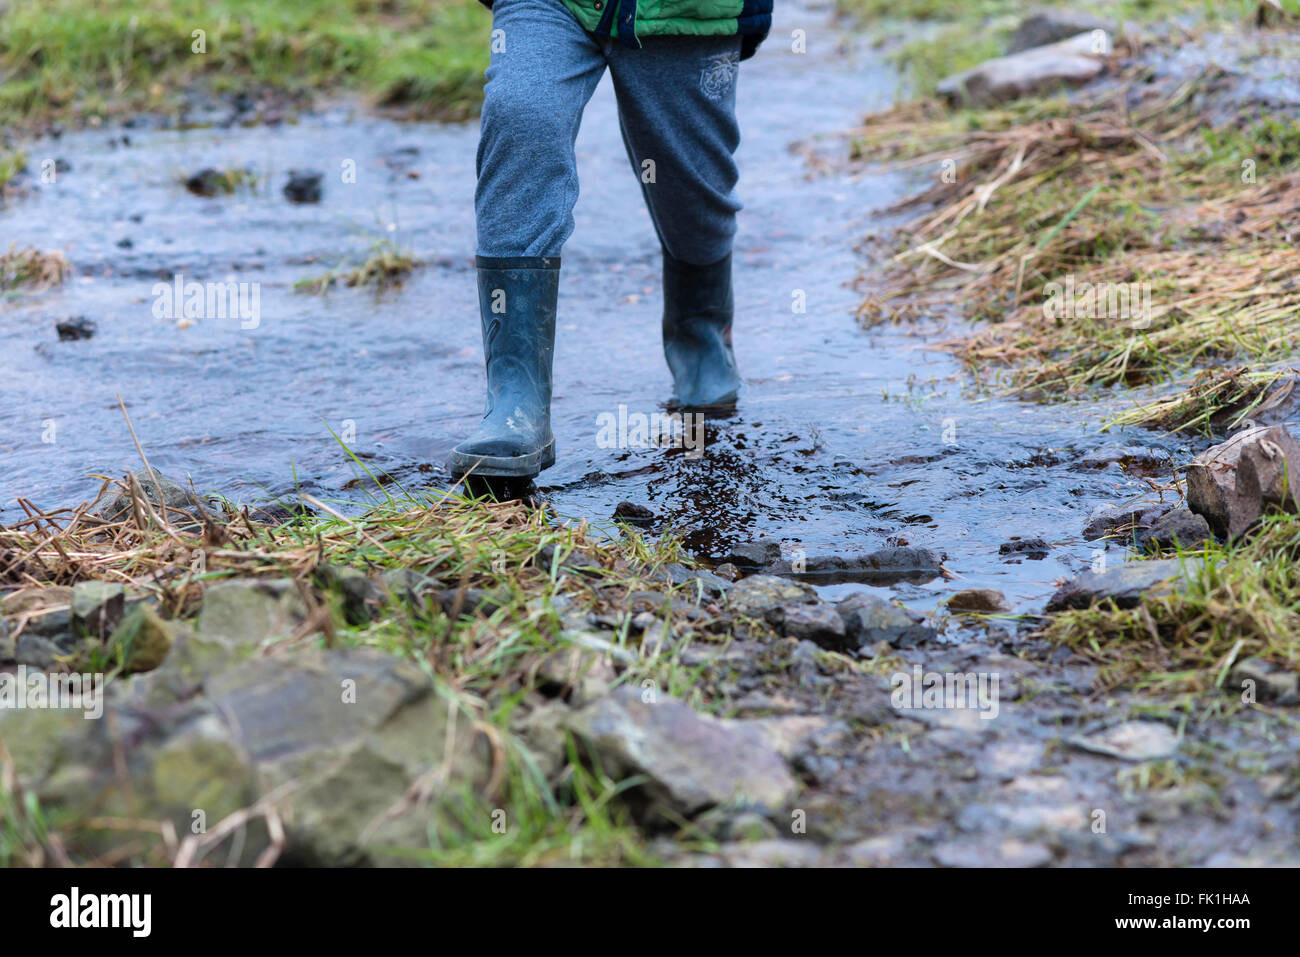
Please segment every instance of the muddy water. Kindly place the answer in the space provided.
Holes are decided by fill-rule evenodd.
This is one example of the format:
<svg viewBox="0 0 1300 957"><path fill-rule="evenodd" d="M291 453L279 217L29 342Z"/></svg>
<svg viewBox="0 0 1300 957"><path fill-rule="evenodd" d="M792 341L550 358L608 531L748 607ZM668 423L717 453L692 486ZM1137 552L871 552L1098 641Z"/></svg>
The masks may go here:
<svg viewBox="0 0 1300 957"><path fill-rule="evenodd" d="M81 501L98 486L88 473L118 474L138 463L115 397L121 394L155 468L241 501L291 494L295 484L325 498L364 502L357 471L329 431L344 434L369 467L412 485L447 483L441 461L481 412L482 370L472 264L475 127L401 124L341 109L281 127L92 130L27 145L34 168L47 156L65 159L72 169L0 211L2 242L65 250L79 274L60 289L0 306L0 518L18 517L17 495L49 507ZM659 343L658 249L619 138L608 78L589 106L578 145L582 189L575 236L565 248L554 413L561 460L541 478L540 491L562 514L606 521L621 499L644 504L681 531L698 555L719 559L736 543L772 537L812 555L858 553L901 542L942 550L954 580L895 586L895 594L924 609L956 587L1000 587L1022 608L1041 602L1059 576L1077 571L1092 553L1077 535L1092 505L1136 492L1142 481L1117 467L1082 468L1076 460L1092 449L1154 442L1148 434L1097 434L1096 409L975 399L957 365L916 330L861 331L852 316L859 297L846 285L863 265L853 247L889 223L879 212L908 188L900 175L811 177L792 144L849 128L893 96L896 82L878 54L844 37L826 12L782 4L771 39L740 77L742 217L736 252L736 349L748 388L734 417L708 421L706 454L693 459L678 448L601 448L596 424L601 413L660 411L671 390ZM260 283L260 322L204 318L188 327L154 316L154 285L184 279ZM345 288L321 297L293 291L294 282L363 256L381 238L412 249L426 264L401 291L381 296ZM262 183L254 190L212 200L188 194L178 179L204 166L250 167ZM326 172L322 204L291 206L279 189L292 167ZM1054 546L1041 560L1000 557L997 547L1013 536L1041 536ZM54 321L74 314L94 319L99 333L87 341L57 342ZM788 39L795 28L807 30L807 54L793 53ZM807 312L792 309L801 290Z"/></svg>

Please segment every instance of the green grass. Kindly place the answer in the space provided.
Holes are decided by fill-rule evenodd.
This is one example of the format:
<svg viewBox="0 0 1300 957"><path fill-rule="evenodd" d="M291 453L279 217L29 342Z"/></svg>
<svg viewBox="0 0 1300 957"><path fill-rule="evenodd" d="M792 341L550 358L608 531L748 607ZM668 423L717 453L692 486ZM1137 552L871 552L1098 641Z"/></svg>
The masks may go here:
<svg viewBox="0 0 1300 957"><path fill-rule="evenodd" d="M1261 658L1295 669L1300 662L1300 517L1289 515L1267 516L1251 539L1230 544L1208 544L1203 551L1181 555L1205 560L1200 569L1190 568L1185 589L1148 597L1134 609L1118 609L1107 601L1088 609L1062 612L1051 619L1042 632L1048 639L1074 649L1099 665L1102 687L1126 684L1148 691L1201 691L1220 686L1234 664L1248 658Z"/></svg>
<svg viewBox="0 0 1300 957"><path fill-rule="evenodd" d="M6 189L15 177L24 171L27 167L27 155L21 151L0 154L0 198L4 195Z"/></svg>
<svg viewBox="0 0 1300 957"><path fill-rule="evenodd" d="M412 0L400 3L383 0L193 0L15 0L0 19L0 126L59 120L83 120L111 113L144 109L175 113L183 101L182 91L205 88L216 94L271 91L295 97L319 91L345 90L362 93L381 105L402 106L419 115L462 118L476 111L487 54L490 16L475 0ZM195 52L197 30L204 31L205 52Z"/></svg>
<svg viewBox="0 0 1300 957"><path fill-rule="evenodd" d="M430 819L429 846L400 849L414 863L449 865L655 864L646 839L621 797L638 779L614 777L569 739L567 759L547 776L517 734L518 718L566 692L538 669L555 652L573 648L572 630L592 631L586 616L594 613L615 626L599 633L612 650L593 655L614 666L613 683L654 687L701 710L716 711L724 705L708 701L698 665L683 664L683 654L691 642L725 644L729 638L708 628L717 610L690 583L671 587L659 575L665 563L686 561L678 538L649 539L617 525L597 533L584 524L559 524L552 513L520 504L470 500L435 491L407 493L394 482L377 482L376 505L361 516L345 517L323 502L317 517L277 527L231 524L222 543L204 545L206 572L195 576L169 563L170 538L156 526L128 530L126 538L36 543L0 530L0 553L13 546L36 553L51 583L79 581L85 566L63 562L60 552L90 550L100 556L95 576L124 581L156 580L163 615L188 619L195 612L207 585L233 577L297 578L333 615L314 640L321 646L370 648L411 661L431 676L440 694L456 704L465 721L493 729L503 768L494 791L464 797ZM32 863L59 846L76 858L78 823L64 821L52 836L29 799L0 783L0 863ZM341 582L357 572L375 581L389 570L416 570L431 587L415 601L401 591L357 611ZM640 633L631 628L631 594L660 596L661 619L672 626ZM445 610L438 593L450 589L466 597L491 592L499 606L488 610ZM690 623L679 611L683 601L706 612ZM132 859L168 863L160 846ZM757 622L750 625L773 638L775 657L784 644ZM493 828L496 811L506 813L504 831ZM581 573L562 567L572 558L584 563ZM686 841L707 846L699 834L685 833Z"/></svg>

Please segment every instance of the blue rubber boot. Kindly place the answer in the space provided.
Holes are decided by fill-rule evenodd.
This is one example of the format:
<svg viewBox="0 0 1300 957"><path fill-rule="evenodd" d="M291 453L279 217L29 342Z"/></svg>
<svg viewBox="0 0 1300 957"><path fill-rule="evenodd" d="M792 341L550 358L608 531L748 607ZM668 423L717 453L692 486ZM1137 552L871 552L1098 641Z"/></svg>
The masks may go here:
<svg viewBox="0 0 1300 957"><path fill-rule="evenodd" d="M734 310L731 277L731 255L708 266L694 266L675 259L665 250L663 254L664 309L662 327L665 358L673 375L677 404L686 407L726 406L735 402L742 384L737 369L731 341L731 330Z"/></svg>
<svg viewBox="0 0 1300 957"><path fill-rule="evenodd" d="M455 478L472 476L530 479L555 462L555 445L550 423L553 358L560 258L522 257L505 259L477 257L478 285L488 392L486 411L476 433L453 449L448 463Z"/></svg>

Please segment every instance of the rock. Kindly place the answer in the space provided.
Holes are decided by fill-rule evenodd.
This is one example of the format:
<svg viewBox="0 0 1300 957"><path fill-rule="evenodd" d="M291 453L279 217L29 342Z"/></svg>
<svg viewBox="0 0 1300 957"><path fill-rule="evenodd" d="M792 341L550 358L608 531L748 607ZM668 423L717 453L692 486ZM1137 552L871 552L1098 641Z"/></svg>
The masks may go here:
<svg viewBox="0 0 1300 957"><path fill-rule="evenodd" d="M607 694L617 676L606 655L600 651L582 645L566 644L543 657L535 667L535 675L543 692L550 690L566 696L570 705L580 707L590 703Z"/></svg>
<svg viewBox="0 0 1300 957"><path fill-rule="evenodd" d="M1150 498L1150 493L1143 493L1119 505L1108 503L1101 503L1091 512L1083 530L1083 535L1086 540L1095 540L1109 534L1118 528L1129 526L1150 526L1163 515L1174 508L1174 504L1155 501Z"/></svg>
<svg viewBox="0 0 1300 957"><path fill-rule="evenodd" d="M734 582L739 576L739 571L733 563L729 562L724 562L714 568L714 573L720 578L728 582Z"/></svg>
<svg viewBox="0 0 1300 957"><path fill-rule="evenodd" d="M511 727L535 762L544 779L551 781L568 767L567 736L563 723L571 713L570 707L560 700L542 703L530 708L518 708L511 714Z"/></svg>
<svg viewBox="0 0 1300 957"><path fill-rule="evenodd" d="M85 648L81 636L74 631L71 608L74 589L67 586L49 586L25 590L3 597L2 607L6 622L0 630L0 663L21 664L44 671L63 670L61 660L77 658Z"/></svg>
<svg viewBox="0 0 1300 957"><path fill-rule="evenodd" d="M1098 29L1112 34L1115 30L1115 24L1083 12L1061 9L1034 10L1022 19L1011 39L1007 52L1015 53L1059 42Z"/></svg>
<svg viewBox="0 0 1300 957"><path fill-rule="evenodd" d="M942 557L929 549L906 546L890 546L865 554L844 556L828 555L801 556L795 559L783 554L779 542L765 541L736 547L728 557L728 563L769 576L789 576L813 579L823 583L850 581L885 585L907 580L924 581L942 574Z"/></svg>
<svg viewBox="0 0 1300 957"><path fill-rule="evenodd" d="M830 747L842 742L848 732L847 726L841 721L833 721L821 715L783 715L770 717L745 719L733 719L728 722L730 727L748 734L755 734L765 743L788 761L794 761L802 754L823 747Z"/></svg>
<svg viewBox="0 0 1300 957"><path fill-rule="evenodd" d="M993 613L1007 610L1008 606L1004 594L995 589L964 589L953 594L946 603L949 611L960 612Z"/></svg>
<svg viewBox="0 0 1300 957"><path fill-rule="evenodd" d="M1005 838L988 847L984 842L950 841L936 845L933 851L934 863L947 868L979 868L998 867L1035 868L1048 866L1054 860L1051 851L1041 844L1025 842L1016 838Z"/></svg>
<svg viewBox="0 0 1300 957"><path fill-rule="evenodd" d="M1257 28L1265 29L1288 26L1294 23L1296 19L1295 15L1287 11L1278 0L1260 0L1255 12L1254 23Z"/></svg>
<svg viewBox="0 0 1300 957"><path fill-rule="evenodd" d="M508 595L496 591L473 588L440 590L438 597L444 613L450 616L473 618L478 615L489 616L508 604L510 600Z"/></svg>
<svg viewBox="0 0 1300 957"><path fill-rule="evenodd" d="M924 581L942 575L942 557L930 549L907 546L889 546L870 553L851 557L831 556L810 556L805 561L805 574L827 581L852 581L884 585L906 580Z"/></svg>
<svg viewBox="0 0 1300 957"><path fill-rule="evenodd" d="M435 579L409 568L400 568L386 571L379 576L378 583L379 590L390 598L416 605L422 605L426 595L440 588L441 583Z"/></svg>
<svg viewBox="0 0 1300 957"><path fill-rule="evenodd" d="M103 641L108 637L121 619L125 609L126 595L124 586L119 583L96 581L79 582L73 586L71 601L71 620L74 629L82 635Z"/></svg>
<svg viewBox="0 0 1300 957"><path fill-rule="evenodd" d="M656 517L655 513L647 507L627 501L621 501L616 507L613 514L614 520L623 521L640 526L649 526Z"/></svg>
<svg viewBox="0 0 1300 957"><path fill-rule="evenodd" d="M1253 700L1289 704L1300 703L1300 675L1277 666L1261 659L1248 659L1235 664L1224 687L1225 691L1235 694L1253 692Z"/></svg>
<svg viewBox="0 0 1300 957"><path fill-rule="evenodd" d="M863 650L883 641L896 648L909 648L928 640L936 634L935 630L925 624L924 617L869 593L859 592L848 596L835 604L836 612L844 619L849 647Z"/></svg>
<svg viewBox="0 0 1300 957"><path fill-rule="evenodd" d="M766 614L783 605L797 603L806 604L816 602L815 592L808 586L788 579L770 575L754 575L735 583L728 592L725 601L725 608L733 614L758 619L764 619Z"/></svg>
<svg viewBox="0 0 1300 957"><path fill-rule="evenodd" d="M671 820L674 815L691 816L718 805L740 802L771 809L782 808L795 794L798 786L779 754L756 736L732 728L720 720L697 713L683 703L659 693L649 700L639 690L624 686L570 716L564 725L582 741L605 773L623 777L643 774L647 780L636 789L640 813L646 820Z"/></svg>
<svg viewBox="0 0 1300 957"><path fill-rule="evenodd" d="M724 845L718 850L726 866L738 868L817 867L822 861L822 850L817 844L807 840L779 839Z"/></svg>
<svg viewBox="0 0 1300 957"><path fill-rule="evenodd" d="M1212 533L1204 517L1196 514L1185 508L1177 508L1160 517L1150 528L1139 531L1135 538L1135 542L1139 548L1146 548L1152 544L1161 550L1180 546L1185 549L1196 549L1212 538Z"/></svg>
<svg viewBox="0 0 1300 957"><path fill-rule="evenodd" d="M196 195L208 197L232 193L240 183L252 177L247 169L220 170L213 168L205 168L182 180L185 188Z"/></svg>
<svg viewBox="0 0 1300 957"><path fill-rule="evenodd" d="M201 498L154 469L157 479L157 488L148 471L141 469L131 474L143 498L150 503L156 513L170 524L183 530L201 529L205 523L216 523L220 518ZM132 496L123 490L104 499L91 512L107 522L116 522L133 517Z"/></svg>
<svg viewBox="0 0 1300 957"><path fill-rule="evenodd" d="M288 580L236 579L211 585L204 593L197 624L197 638L235 655L247 654L259 647L296 636L308 616L307 606L295 583Z"/></svg>
<svg viewBox="0 0 1300 957"><path fill-rule="evenodd" d="M1248 428L1197 455L1186 468L1187 504L1192 511L1203 516L1216 535L1236 538L1253 525L1263 513L1275 509L1293 512L1300 510L1300 446L1283 426Z"/></svg>
<svg viewBox="0 0 1300 957"><path fill-rule="evenodd" d="M733 565L740 569L750 570L758 568L765 568L781 561L781 550L779 541L764 540L756 542L743 544L733 547L732 551L725 557L725 562Z"/></svg>
<svg viewBox="0 0 1300 957"><path fill-rule="evenodd" d="M697 827L713 839L725 842L753 842L779 839L780 832L776 825L760 810L741 808L718 807L702 813L694 822Z"/></svg>
<svg viewBox="0 0 1300 957"><path fill-rule="evenodd" d="M96 829L94 819L169 820L183 843L200 812L210 835L227 816L261 802L274 808L286 831L280 863L323 867L410 862L389 849L427 849L430 831L455 829L455 803L465 791L471 794L487 778L488 754L467 723L449 740L447 707L419 667L370 650L297 650L292 658L253 658L213 677L184 703L155 695L167 668L109 687L106 720L86 721L77 710L0 710L0 730L11 750L19 782L48 810L59 813L63 834L76 833L75 847L91 856L132 842L144 849L147 833ZM237 864L251 865L272 843L260 813L239 834L207 852L222 864L233 847ZM430 803L408 800L417 781L429 792Z"/></svg>
<svg viewBox="0 0 1300 957"><path fill-rule="evenodd" d="M323 193L322 187L323 173L312 170L290 170L288 180L283 189L284 196L291 202L298 204L317 203L321 201Z"/></svg>
<svg viewBox="0 0 1300 957"><path fill-rule="evenodd" d="M649 580L677 586L686 585L693 594L698 587L700 594L709 599L721 598L731 587L732 582L704 568L689 568L678 563L670 563L647 575Z"/></svg>
<svg viewBox="0 0 1300 957"><path fill-rule="evenodd" d="M152 606L144 602L138 602L128 611L113 631L108 644L109 653L122 663L123 670L128 673L151 671L161 665L170 651L176 637L176 625L161 618Z"/></svg>
<svg viewBox="0 0 1300 957"><path fill-rule="evenodd" d="M598 561L579 552L551 543L542 546L532 560L536 567L558 578L566 572L575 572L589 576L601 572L602 567Z"/></svg>
<svg viewBox="0 0 1300 957"><path fill-rule="evenodd" d="M96 324L91 320L83 316L77 316L56 322L56 331L60 341L72 341L83 340L92 338L97 330Z"/></svg>
<svg viewBox="0 0 1300 957"><path fill-rule="evenodd" d="M999 546L999 554L1006 555L1021 555L1034 560L1039 560L1046 557L1050 548L1047 542L1038 536L1025 539L1015 537Z"/></svg>
<svg viewBox="0 0 1300 957"><path fill-rule="evenodd" d="M1188 575L1199 570L1202 564L1200 559L1175 559L1136 561L1113 567L1101 572L1089 570L1058 590L1047 603L1046 611L1053 612L1071 608L1085 608L1096 602L1109 599L1119 608L1132 608L1139 604L1146 594L1162 594L1185 583Z"/></svg>
<svg viewBox="0 0 1300 957"><path fill-rule="evenodd" d="M843 618L830 605L788 603L769 610L766 614L767 621L783 635L803 640L809 640L821 646L835 650L842 650L846 644L846 627Z"/></svg>
<svg viewBox="0 0 1300 957"><path fill-rule="evenodd" d="M336 592L341 600L341 610L346 623L353 625L363 625L371 620L373 608L378 606L383 593L380 586L374 582L361 569L321 563L315 570L315 579L321 587Z"/></svg>
<svg viewBox="0 0 1300 957"><path fill-rule="evenodd" d="M1110 33L1089 31L1059 42L1026 50L991 60L939 81L937 93L956 104L984 107L1050 91L1063 86L1078 86L1093 80L1103 72L1112 49Z"/></svg>
<svg viewBox="0 0 1300 957"><path fill-rule="evenodd" d="M1075 736L1068 739L1068 743L1080 749L1107 756L1130 761L1143 761L1160 759L1172 756L1178 748L1180 738L1168 725L1157 722L1136 720L1125 722L1094 734Z"/></svg>

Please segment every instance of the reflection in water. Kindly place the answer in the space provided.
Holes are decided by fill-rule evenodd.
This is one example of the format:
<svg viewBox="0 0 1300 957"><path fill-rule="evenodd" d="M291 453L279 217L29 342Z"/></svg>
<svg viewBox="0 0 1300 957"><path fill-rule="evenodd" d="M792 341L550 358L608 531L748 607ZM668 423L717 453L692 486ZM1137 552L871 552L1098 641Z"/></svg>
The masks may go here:
<svg viewBox="0 0 1300 957"><path fill-rule="evenodd" d="M72 171L0 211L7 242L66 250L80 274L61 288L0 307L0 518L17 519L16 495L50 508L83 500L99 486L87 473L119 474L135 465L135 453L115 399L121 393L155 468L245 502L301 491L361 505L371 485L333 436L342 435L367 468L413 488L447 484L444 456L481 416L483 375L472 261L475 127L404 124L334 112L289 127L182 131L132 129L129 147L100 129L33 144L28 153L68 159ZM958 580L895 585L894 593L923 606L951 587L1001 587L1018 605L1043 599L1056 577L1079 568L1094 548L1077 537L1085 514L1100 499L1118 500L1141 487L1115 467L1079 468L1083 451L1153 440L1143 435L1098 436L1084 408L1050 408L963 396L964 373L913 329L860 330L853 319L858 297L847 285L862 265L853 250L863 236L888 227L876 213L902 194L901 175L810 177L791 143L852 127L891 96L895 82L875 52L840 45L829 25L802 56L773 41L741 70L741 226L735 254L737 356L748 385L734 414L705 417L703 457L680 447L624 448L599 441L599 419L619 410L663 411L671 389L659 339L659 249L617 132L612 90L604 83L590 105L578 144L582 189L575 235L564 252L553 413L559 459L535 490L561 514L605 522L623 499L649 507L699 555L718 560L740 543L772 538L811 556L861 554L891 544L939 549ZM180 274L197 282L257 282L261 317L255 329L235 319L183 323L155 317L150 290ZM378 238L411 249L425 264L400 291L380 297L344 288L320 297L293 291L294 283L364 257ZM181 174L207 167L252 167L265 186L224 198L196 198L179 185ZM323 203L293 206L280 197L281 180L293 168L323 171ZM1054 547L1042 562L997 551L1012 536L1042 536ZM53 324L84 315L98 326L90 340L59 342ZM779 4L774 39L786 24L826 17ZM356 164L355 184L338 175L345 162Z"/></svg>

